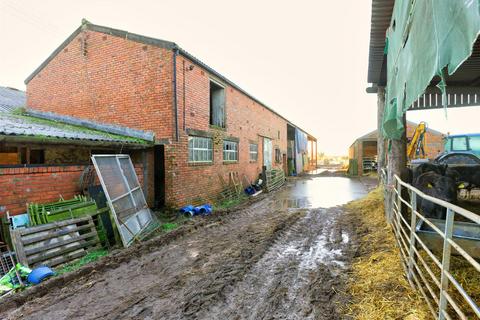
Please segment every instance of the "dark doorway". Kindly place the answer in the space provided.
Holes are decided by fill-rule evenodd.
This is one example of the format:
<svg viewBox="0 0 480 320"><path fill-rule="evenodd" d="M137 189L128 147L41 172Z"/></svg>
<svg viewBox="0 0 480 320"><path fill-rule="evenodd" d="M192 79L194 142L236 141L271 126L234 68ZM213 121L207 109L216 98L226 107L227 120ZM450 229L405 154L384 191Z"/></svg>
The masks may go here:
<svg viewBox="0 0 480 320"><path fill-rule="evenodd" d="M165 204L165 162L164 145L158 145L154 147L154 204L155 208L162 208Z"/></svg>

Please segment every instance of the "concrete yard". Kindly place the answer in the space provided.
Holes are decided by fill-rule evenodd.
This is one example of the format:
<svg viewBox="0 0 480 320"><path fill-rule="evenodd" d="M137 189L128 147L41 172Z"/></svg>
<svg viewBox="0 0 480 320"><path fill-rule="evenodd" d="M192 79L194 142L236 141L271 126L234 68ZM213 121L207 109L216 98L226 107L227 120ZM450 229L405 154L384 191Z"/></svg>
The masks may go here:
<svg viewBox="0 0 480 320"><path fill-rule="evenodd" d="M282 189L265 196L260 200L228 213L199 218L168 234L119 252L73 273L58 277L25 292L7 298L0 308L1 319L247 319L341 319L338 308L346 298L341 293L347 276L346 272L357 249L356 221L339 206L364 195L375 182L371 179L364 180L341 177L322 177L317 174L290 179Z"/></svg>

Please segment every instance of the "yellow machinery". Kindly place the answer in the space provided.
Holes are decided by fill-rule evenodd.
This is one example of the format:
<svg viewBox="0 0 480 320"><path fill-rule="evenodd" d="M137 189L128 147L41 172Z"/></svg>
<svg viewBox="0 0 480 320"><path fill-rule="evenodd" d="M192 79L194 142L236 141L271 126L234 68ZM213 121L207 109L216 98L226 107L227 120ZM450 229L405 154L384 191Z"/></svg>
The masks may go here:
<svg viewBox="0 0 480 320"><path fill-rule="evenodd" d="M407 147L407 155L409 160L416 159L426 159L425 144L427 127L427 123L422 121L418 125L414 133L412 138Z"/></svg>

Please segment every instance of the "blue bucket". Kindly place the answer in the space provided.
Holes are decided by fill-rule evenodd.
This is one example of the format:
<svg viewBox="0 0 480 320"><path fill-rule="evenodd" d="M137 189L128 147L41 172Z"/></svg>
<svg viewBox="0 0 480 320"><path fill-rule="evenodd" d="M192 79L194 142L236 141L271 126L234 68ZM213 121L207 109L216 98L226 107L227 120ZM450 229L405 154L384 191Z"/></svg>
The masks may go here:
<svg viewBox="0 0 480 320"><path fill-rule="evenodd" d="M46 266L41 266L32 270L27 277L27 281L30 283L35 284L35 285L40 283L45 279L48 277L55 275L54 271L48 267Z"/></svg>

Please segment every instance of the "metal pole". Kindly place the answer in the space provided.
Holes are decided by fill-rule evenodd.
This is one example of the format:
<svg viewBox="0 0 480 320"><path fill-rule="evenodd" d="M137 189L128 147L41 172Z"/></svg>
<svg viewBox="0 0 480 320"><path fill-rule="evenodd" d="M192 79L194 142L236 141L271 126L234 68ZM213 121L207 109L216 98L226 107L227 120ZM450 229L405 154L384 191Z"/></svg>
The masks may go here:
<svg viewBox="0 0 480 320"><path fill-rule="evenodd" d="M410 239L409 257L408 270L408 279L410 284L414 289L413 277L415 258L415 254L414 250L415 246L416 221L416 216L415 212L417 209L417 196L415 192L411 192L411 205L412 209L411 216L411 221L410 228L411 226Z"/></svg>
<svg viewBox="0 0 480 320"><path fill-rule="evenodd" d="M402 186L400 182L396 179L395 180L397 184L396 190L397 188L397 199L396 197L397 203L397 212L395 218L396 218L397 226L396 235L399 243L399 247L401 245L400 241L401 233L401 217L400 219L401 211L401 204L402 206L401 197L401 190ZM393 205L392 204L392 213L394 209ZM393 196L395 196L395 191L393 191Z"/></svg>
<svg viewBox="0 0 480 320"><path fill-rule="evenodd" d="M444 313L447 307L447 300L445 294L448 289L449 281L446 273L449 272L450 266L451 250L451 246L448 240L452 239L454 219L455 212L451 209L447 207L447 212L445 228L445 234L442 259L441 278L440 298L439 305L439 312L438 319L442 320L446 319Z"/></svg>

